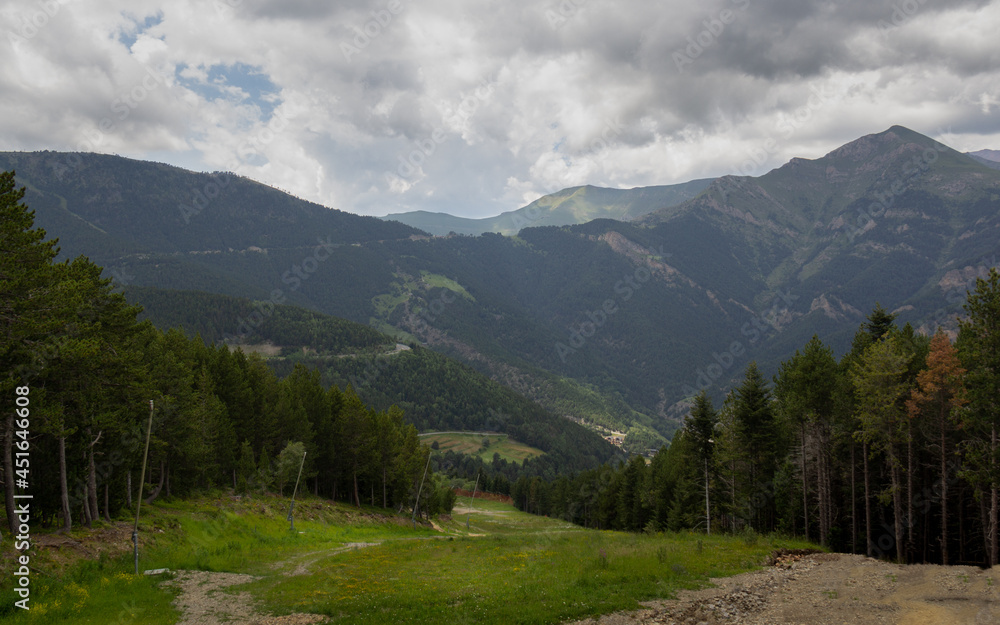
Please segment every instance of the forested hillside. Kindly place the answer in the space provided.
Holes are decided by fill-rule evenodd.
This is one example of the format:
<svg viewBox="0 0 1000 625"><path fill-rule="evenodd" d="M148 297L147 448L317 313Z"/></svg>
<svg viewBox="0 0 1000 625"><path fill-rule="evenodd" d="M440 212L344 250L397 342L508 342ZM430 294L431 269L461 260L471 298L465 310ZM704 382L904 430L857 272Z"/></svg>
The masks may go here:
<svg viewBox="0 0 1000 625"><path fill-rule="evenodd" d="M48 152L2 157L31 165L17 174L29 187L29 200L67 249L108 251L106 235L128 243L107 257L106 272L122 284L205 291L299 306L371 326L403 342L418 343L459 360L563 417L627 432L630 449L659 448L679 426L698 390L720 403L752 359L770 376L787 356L817 333L839 357L850 349L854 330L878 300L902 322L930 335L939 325L952 332L969 283L1000 263L1000 172L906 128L897 127L861 138L814 160L797 159L761 177L725 176L696 197L629 223L605 219L567 227L528 227L512 238L497 235L424 237L403 225L320 211L247 181L227 186L186 224L178 208L196 190L217 183L215 177L102 156L77 155L85 165L59 179L57 166L70 156ZM147 186L156 203L125 192ZM93 171L103 190L98 193L83 171ZM266 238L272 225L282 240ZM582 199L598 197L588 189Z"/></svg>
<svg viewBox="0 0 1000 625"><path fill-rule="evenodd" d="M683 427L648 465L640 458L548 482L522 477L511 487L515 503L526 511L563 518L585 526L638 531L697 529L706 532L780 532L801 535L837 550L909 562L961 563L994 566L999 562L997 533L1000 447L1000 416L995 410L1000 384L1000 274L996 269L970 293L956 343L941 330L932 337L917 334L909 324L899 327L894 316L878 306L856 332L851 350L838 360L831 349L815 336L783 364L770 382L753 362L718 411L704 391L698 395Z"/></svg>
<svg viewBox="0 0 1000 625"><path fill-rule="evenodd" d="M74 524L109 518L138 495L147 419L151 419L147 502L163 494L181 495L216 487L233 487L238 493L258 489L285 490L305 458L304 484L318 494L359 503L363 494L384 507L414 505L427 453L399 408L369 409L351 389L323 388L317 372L298 366L280 381L258 356L207 345L173 330L165 333L138 319L139 309L113 290L111 279L101 278L101 268L84 257L56 264L56 244L36 227L10 172L0 176L0 387L4 404L3 473L6 519L11 532L16 534L15 494L30 490L32 519L70 529ZM430 514L453 501L449 490L424 489L420 506Z"/></svg>
<svg viewBox="0 0 1000 625"><path fill-rule="evenodd" d="M180 328L191 337L198 336L209 345L225 344L234 349L271 352L261 361L283 378L304 367L317 374L324 388L332 386L346 392L349 387L368 405L383 412L398 406L407 421L421 431L442 430L500 431L548 453L525 466L524 472L549 476L593 467L617 457L617 451L597 434L549 412L524 397L452 359L422 347L401 345L370 327L299 308L197 292L167 291L145 287L126 287L125 298L148 309L140 314L162 329Z"/></svg>

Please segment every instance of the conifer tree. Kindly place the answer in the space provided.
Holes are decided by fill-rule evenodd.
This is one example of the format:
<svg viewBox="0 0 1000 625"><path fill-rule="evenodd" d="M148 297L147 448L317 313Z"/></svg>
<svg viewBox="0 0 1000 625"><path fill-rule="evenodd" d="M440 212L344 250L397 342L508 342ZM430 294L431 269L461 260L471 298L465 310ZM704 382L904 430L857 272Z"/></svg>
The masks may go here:
<svg viewBox="0 0 1000 625"><path fill-rule="evenodd" d="M947 565L949 561L948 542L948 527L949 477L948 462L951 447L949 440L960 410L966 403L964 381L965 370L961 366L957 351L946 334L939 329L932 339L926 368L917 375L918 388L913 391L912 396L907 402L908 414L911 420L920 418L925 413L932 422L937 438L940 477L941 543L942 564Z"/></svg>
<svg viewBox="0 0 1000 625"><path fill-rule="evenodd" d="M977 279L975 290L969 294L965 307L968 318L960 321L959 350L963 364L968 370L966 380L969 391L969 408L964 414L963 425L969 434L964 442L964 456L967 466L964 475L979 493L988 498L988 519L985 533L988 562L993 567L999 563L998 526L1000 522L1000 420L1000 272L993 267L986 279Z"/></svg>

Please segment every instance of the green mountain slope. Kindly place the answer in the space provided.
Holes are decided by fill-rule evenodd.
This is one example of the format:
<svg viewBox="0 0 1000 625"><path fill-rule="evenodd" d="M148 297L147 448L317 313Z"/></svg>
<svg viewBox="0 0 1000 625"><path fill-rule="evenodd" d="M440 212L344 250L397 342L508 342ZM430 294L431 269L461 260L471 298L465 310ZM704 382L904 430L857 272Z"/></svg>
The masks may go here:
<svg viewBox="0 0 1000 625"><path fill-rule="evenodd" d="M628 223L602 218L578 225L523 228L515 238L486 233L478 236L411 237L412 229L388 222L344 220L345 233L332 229L330 236L352 244L317 248L315 227L288 228L282 246L161 252L120 250L106 265L120 281L136 285L205 290L303 307L368 325L455 358L561 416L631 433L635 446L656 446L676 428L685 411L684 398L705 387L718 399L752 358L768 373L817 332L841 352L876 301L923 329L953 326L969 281L996 263L1000 247L1000 172L898 125L852 142L817 160L797 159L759 178L728 176L715 180L698 196ZM51 234L62 237L64 247L107 249L92 222L65 217L87 198L88 181L79 179L72 185L36 174L27 199ZM104 184L164 189L159 166ZM138 199L129 209L129 220L157 228L156 209ZM568 189L560 205L598 204L599 190L584 189L579 202ZM354 223L397 230L347 235ZM177 222L155 237L160 241L185 236ZM57 188L66 205L33 199L53 197ZM66 157L50 153L33 155L41 161ZM231 227L250 231L257 225L242 223Z"/></svg>
<svg viewBox="0 0 1000 625"><path fill-rule="evenodd" d="M97 262L138 253L216 253L221 251L347 244L412 236L421 232L405 225L347 213L298 199L271 187L228 173L198 174L172 166L98 154L0 152L0 170L16 170L19 184L29 187L31 205L38 216L37 224L51 232L71 231L75 234L63 241L63 253L71 257L84 252Z"/></svg>
<svg viewBox="0 0 1000 625"><path fill-rule="evenodd" d="M360 324L298 308L207 293L130 286L123 291L128 299L145 307L142 316L164 330L176 326L211 343L224 342L248 351L260 351L279 375L288 374L298 362L319 370L325 382L345 389L350 384L366 404L384 411L394 404L403 408L406 419L422 430L497 430L546 451L551 457L537 460L537 470L562 471L594 467L615 457L618 452L594 432L551 413L500 384L451 359L422 347L398 345L393 338Z"/></svg>
<svg viewBox="0 0 1000 625"><path fill-rule="evenodd" d="M680 184L622 189L614 189L589 186L572 187L543 197L520 209L503 213L495 217L476 219L457 217L444 213L420 211L387 215L384 219L397 221L436 235L456 234L477 235L489 232L512 235L527 227L575 225L598 219L611 219L629 221L659 209L674 206L696 196L709 186L713 179L701 179Z"/></svg>

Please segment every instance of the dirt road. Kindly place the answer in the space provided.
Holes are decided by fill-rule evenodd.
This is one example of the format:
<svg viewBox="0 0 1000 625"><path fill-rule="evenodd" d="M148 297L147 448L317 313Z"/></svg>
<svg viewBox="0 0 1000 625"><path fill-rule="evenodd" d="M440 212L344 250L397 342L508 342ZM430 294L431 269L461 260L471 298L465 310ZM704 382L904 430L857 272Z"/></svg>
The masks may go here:
<svg viewBox="0 0 1000 625"><path fill-rule="evenodd" d="M834 554L788 556L765 570L714 580L715 588L682 592L677 600L651 602L638 612L607 615L597 620L581 621L574 625L636 625L655 624L706 625L831 625L854 624L899 625L1000 625L1000 566L987 570L964 566L913 565L901 566L854 555Z"/></svg>

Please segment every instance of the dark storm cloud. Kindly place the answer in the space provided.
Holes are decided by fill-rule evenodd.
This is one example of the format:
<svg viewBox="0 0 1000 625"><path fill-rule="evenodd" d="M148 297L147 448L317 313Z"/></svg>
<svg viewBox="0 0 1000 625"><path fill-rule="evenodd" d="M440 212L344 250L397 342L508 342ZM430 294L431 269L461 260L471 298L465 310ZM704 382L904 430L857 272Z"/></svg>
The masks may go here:
<svg viewBox="0 0 1000 625"><path fill-rule="evenodd" d="M351 0L344 2L224 0L212 3L119 0L98 5L67 3L40 33L0 49L12 62L0 64L0 139L11 149L72 149L92 134L114 99L134 87L148 66L162 70L166 78L95 149L132 155L177 153L179 163L199 156L205 170L234 165L244 174L343 209L382 213L419 208L482 216L527 203L542 193L577 184L628 186L667 183L736 171L753 155L756 174L796 156L815 157L861 135L899 124L944 136L961 149L1000 148L997 110L1000 105L1000 1L879 0L875 2L716 0L710 3L571 0L497 2L493 0ZM219 71L249 66L272 86L266 94L206 88L210 84L240 84L237 76L216 76ZM37 6L30 0L12 0L3 12L13 32ZM258 159L238 159L240 146L261 136ZM412 173L399 177L400 160L416 154ZM268 126L277 114L279 132Z"/></svg>

